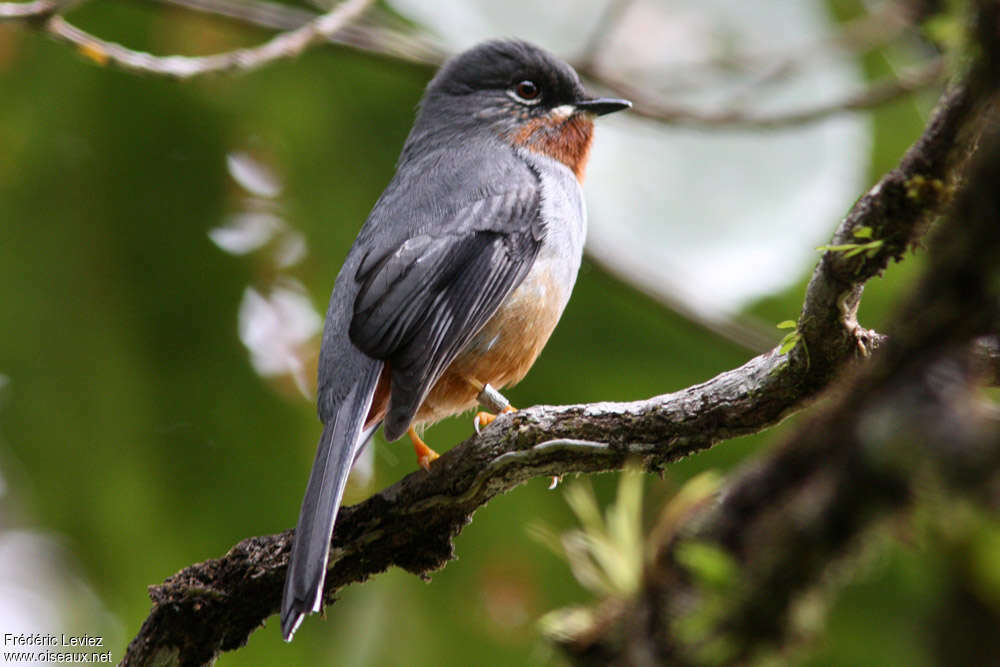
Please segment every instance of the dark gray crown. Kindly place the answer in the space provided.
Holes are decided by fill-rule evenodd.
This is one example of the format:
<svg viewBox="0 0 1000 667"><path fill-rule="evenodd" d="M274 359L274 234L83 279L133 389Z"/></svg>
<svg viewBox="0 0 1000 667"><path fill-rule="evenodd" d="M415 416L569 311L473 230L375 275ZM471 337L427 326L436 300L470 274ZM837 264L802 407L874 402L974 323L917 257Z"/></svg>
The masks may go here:
<svg viewBox="0 0 1000 667"><path fill-rule="evenodd" d="M573 102L583 97L584 91L578 75L568 64L541 48L520 40L493 40L481 44L455 56L446 63L428 86L428 94L441 93L453 96L462 96L480 91L505 90L524 80L530 80L541 86L544 106L552 106Z"/></svg>

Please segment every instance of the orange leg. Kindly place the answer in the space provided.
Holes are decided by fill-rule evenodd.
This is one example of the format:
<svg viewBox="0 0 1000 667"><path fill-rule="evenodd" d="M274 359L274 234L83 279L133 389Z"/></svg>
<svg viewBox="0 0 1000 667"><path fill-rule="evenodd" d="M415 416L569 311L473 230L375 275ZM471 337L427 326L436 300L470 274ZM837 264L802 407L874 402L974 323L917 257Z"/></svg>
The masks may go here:
<svg viewBox="0 0 1000 667"><path fill-rule="evenodd" d="M417 459L418 464L425 470L429 471L431 463L439 457L439 454L429 447L416 432L412 425L408 430L408 434L413 444Z"/></svg>
<svg viewBox="0 0 1000 667"><path fill-rule="evenodd" d="M479 433L482 427L484 428L490 424L497 418L497 414L481 411L474 416L474 426L477 433ZM500 412L505 413L513 412L517 410L512 406L508 405Z"/></svg>

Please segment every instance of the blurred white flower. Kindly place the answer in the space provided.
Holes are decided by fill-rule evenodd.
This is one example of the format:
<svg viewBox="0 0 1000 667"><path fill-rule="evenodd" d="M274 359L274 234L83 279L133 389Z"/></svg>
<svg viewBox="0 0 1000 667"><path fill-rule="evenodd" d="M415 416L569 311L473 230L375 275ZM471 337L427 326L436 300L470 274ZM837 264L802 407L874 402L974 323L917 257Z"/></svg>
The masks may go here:
<svg viewBox="0 0 1000 667"><path fill-rule="evenodd" d="M253 158L249 153L241 151L235 151L227 154L227 167L232 178L243 188L248 192L256 196L271 199L275 198L281 193L282 185L276 173L261 162Z"/></svg>
<svg viewBox="0 0 1000 667"><path fill-rule="evenodd" d="M208 234L210 238L220 249L235 255L247 254L260 248L269 242L274 236L285 228L285 223L281 218L273 214L265 212L241 212L227 217L223 225L210 230Z"/></svg>
<svg viewBox="0 0 1000 667"><path fill-rule="evenodd" d="M322 324L322 319L312 305L303 287L298 283L290 280L272 289L266 297L252 287L246 287L239 309L238 330L240 339L250 352L252 364L257 372L266 377L290 375L301 393L307 397L311 397L310 382L306 375L305 355L308 347L307 343L318 333Z"/></svg>

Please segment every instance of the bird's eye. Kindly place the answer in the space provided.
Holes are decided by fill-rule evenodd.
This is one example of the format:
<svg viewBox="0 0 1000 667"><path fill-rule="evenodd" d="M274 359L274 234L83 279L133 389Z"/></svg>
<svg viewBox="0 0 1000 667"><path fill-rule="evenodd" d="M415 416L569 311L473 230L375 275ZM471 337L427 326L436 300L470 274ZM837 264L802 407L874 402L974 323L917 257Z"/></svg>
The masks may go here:
<svg viewBox="0 0 1000 667"><path fill-rule="evenodd" d="M519 101L530 104L536 103L539 99L541 93L541 89L534 81L528 80L523 80L515 85L512 92Z"/></svg>

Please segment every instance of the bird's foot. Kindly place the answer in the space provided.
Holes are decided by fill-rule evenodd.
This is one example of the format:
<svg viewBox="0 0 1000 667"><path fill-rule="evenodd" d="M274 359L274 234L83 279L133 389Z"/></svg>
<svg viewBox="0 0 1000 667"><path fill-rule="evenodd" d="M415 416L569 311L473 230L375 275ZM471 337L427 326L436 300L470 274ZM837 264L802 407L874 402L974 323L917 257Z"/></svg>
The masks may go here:
<svg viewBox="0 0 1000 667"><path fill-rule="evenodd" d="M474 422L474 427L477 434L485 427L494 421L499 413L505 413L517 410L510 405L508 400L498 391L489 384L485 384L477 397L479 404L486 408L490 412L484 411L479 412L475 415Z"/></svg>
<svg viewBox="0 0 1000 667"><path fill-rule="evenodd" d="M474 427L477 435L483 427L484 428L490 424L496 419L498 415L489 412L481 411L474 416ZM508 405L501 410L501 413L507 413L517 411L513 406Z"/></svg>
<svg viewBox="0 0 1000 667"><path fill-rule="evenodd" d="M417 459L418 464L426 471L430 471L430 465L434 460L438 459L440 455L428 446L416 432L412 425L408 430L408 434L413 444Z"/></svg>

